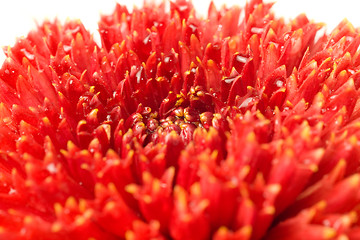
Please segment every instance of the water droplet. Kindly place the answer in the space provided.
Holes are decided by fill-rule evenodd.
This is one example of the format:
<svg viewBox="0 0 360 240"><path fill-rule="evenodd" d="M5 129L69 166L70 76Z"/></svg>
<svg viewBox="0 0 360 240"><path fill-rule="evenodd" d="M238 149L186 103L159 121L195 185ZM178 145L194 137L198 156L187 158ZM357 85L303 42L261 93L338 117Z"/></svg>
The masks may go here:
<svg viewBox="0 0 360 240"><path fill-rule="evenodd" d="M329 100L334 100L337 96L338 95L333 95L329 97Z"/></svg>
<svg viewBox="0 0 360 240"><path fill-rule="evenodd" d="M63 45L63 48L65 52L67 52L71 50L71 46L67 45Z"/></svg>
<svg viewBox="0 0 360 240"><path fill-rule="evenodd" d="M180 11L184 11L188 9L188 6L186 5L182 5L181 7L181 5L178 7Z"/></svg>
<svg viewBox="0 0 360 240"><path fill-rule="evenodd" d="M290 39L291 35L290 33L286 33L284 36L284 41L288 41L286 40Z"/></svg>
<svg viewBox="0 0 360 240"><path fill-rule="evenodd" d="M196 26L192 24L187 25L189 26L190 29L191 27L192 32L195 32L197 30L197 26Z"/></svg>
<svg viewBox="0 0 360 240"><path fill-rule="evenodd" d="M275 83L277 87L281 88L282 86L283 88L284 82L281 80L277 80Z"/></svg>
<svg viewBox="0 0 360 240"><path fill-rule="evenodd" d="M68 29L69 32L73 34L74 34L80 31L80 26L77 26L73 29Z"/></svg>
<svg viewBox="0 0 360 240"><path fill-rule="evenodd" d="M351 36L346 36L346 40L347 42L351 42L355 39Z"/></svg>
<svg viewBox="0 0 360 240"><path fill-rule="evenodd" d="M248 59L248 58L238 55L236 57L236 61L243 63L246 63Z"/></svg>
<svg viewBox="0 0 360 240"><path fill-rule="evenodd" d="M141 78L141 73L143 69L141 66L140 69L136 74L136 80L139 85Z"/></svg>
<svg viewBox="0 0 360 240"><path fill-rule="evenodd" d="M15 189L11 188L10 189L8 193L10 195L12 195L16 193L17 191Z"/></svg>
<svg viewBox="0 0 360 240"><path fill-rule="evenodd" d="M246 99L241 103L242 104L238 107L240 108L244 108L248 107L248 106L253 100L253 98L251 97Z"/></svg>
<svg viewBox="0 0 360 240"><path fill-rule="evenodd" d="M27 58L30 60L34 60L34 55L30 53L24 48L20 50L25 56Z"/></svg>
<svg viewBox="0 0 360 240"><path fill-rule="evenodd" d="M252 26L251 31L252 33L257 34L262 34L264 30L263 28L253 27Z"/></svg>
<svg viewBox="0 0 360 240"><path fill-rule="evenodd" d="M52 174L57 172L57 169L54 163L49 163L51 164L48 164L46 169L51 173L52 173Z"/></svg>
<svg viewBox="0 0 360 240"><path fill-rule="evenodd" d="M143 42L145 45L148 44L149 40L150 41L150 34L146 37L145 38L143 41Z"/></svg>
<svg viewBox="0 0 360 240"><path fill-rule="evenodd" d="M164 60L165 64L166 63L170 62L170 57L165 57Z"/></svg>
<svg viewBox="0 0 360 240"><path fill-rule="evenodd" d="M233 82L234 81L236 77L228 77L224 79L225 83L229 84Z"/></svg>
<svg viewBox="0 0 360 240"><path fill-rule="evenodd" d="M323 225L327 227L330 227L331 225L330 221L328 219L324 219L326 220L323 220Z"/></svg>

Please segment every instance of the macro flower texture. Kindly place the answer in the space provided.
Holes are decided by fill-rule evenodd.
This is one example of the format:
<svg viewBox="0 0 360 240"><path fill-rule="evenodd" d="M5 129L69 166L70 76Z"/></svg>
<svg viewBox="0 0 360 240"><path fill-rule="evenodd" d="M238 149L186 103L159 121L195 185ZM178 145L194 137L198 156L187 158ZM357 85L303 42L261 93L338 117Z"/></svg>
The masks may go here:
<svg viewBox="0 0 360 240"><path fill-rule="evenodd" d="M277 17L271 10L272 4L256 0L250 0L246 5L217 8L210 2L207 17L198 16L189 0L176 0L156 3L150 1L130 12L118 3L112 14L100 16L99 25L101 43L97 43L79 20L69 20L63 24L57 20L43 22L25 37L18 39L14 46L4 50L7 57L0 71L0 240L117 240L247 240L315 240L319 239L360 240L360 31L344 19L331 33L322 33L323 24L311 21L303 14L289 20Z"/></svg>

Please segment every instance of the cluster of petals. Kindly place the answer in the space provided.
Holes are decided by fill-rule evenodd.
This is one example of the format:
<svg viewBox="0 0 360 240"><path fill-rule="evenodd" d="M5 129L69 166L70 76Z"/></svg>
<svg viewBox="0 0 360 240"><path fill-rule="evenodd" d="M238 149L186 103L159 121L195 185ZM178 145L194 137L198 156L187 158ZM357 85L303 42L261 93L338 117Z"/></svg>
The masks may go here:
<svg viewBox="0 0 360 240"><path fill-rule="evenodd" d="M243 7L231 6L218 9L211 2L206 19L198 16L189 0L177 0L157 4L149 2L129 12L125 6L117 5L113 13L101 16L99 23L100 43L96 42L80 21L46 21L5 50L7 57L0 71L0 238L9 240L28 239L67 240L75 239L128 240L229 240L336 239L343 240L360 239L360 31L344 20L329 34L321 32L323 25L308 20L304 14L289 21L276 17L271 10L272 4L251 0Z"/></svg>

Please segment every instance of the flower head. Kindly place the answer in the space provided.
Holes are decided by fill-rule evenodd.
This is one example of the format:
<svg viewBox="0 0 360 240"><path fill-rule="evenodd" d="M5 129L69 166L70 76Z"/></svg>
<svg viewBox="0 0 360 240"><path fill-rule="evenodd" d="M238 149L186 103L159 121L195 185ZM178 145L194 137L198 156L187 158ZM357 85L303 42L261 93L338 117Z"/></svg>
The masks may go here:
<svg viewBox="0 0 360 240"><path fill-rule="evenodd" d="M189 0L170 1L170 11L165 2L158 4L148 3L130 13L124 6L118 5L112 14L102 16L99 25L101 44L97 44L79 20L64 23L46 21L26 37L19 39L13 47L5 49L7 57L0 71L0 239L175 239L216 239L359 239L360 173L360 123L359 116L360 56L360 31L344 20L331 34L317 35L322 25L308 20L303 14L288 23L271 12L271 5L260 0L251 0L246 6L216 9L211 2L206 19L198 17Z"/></svg>

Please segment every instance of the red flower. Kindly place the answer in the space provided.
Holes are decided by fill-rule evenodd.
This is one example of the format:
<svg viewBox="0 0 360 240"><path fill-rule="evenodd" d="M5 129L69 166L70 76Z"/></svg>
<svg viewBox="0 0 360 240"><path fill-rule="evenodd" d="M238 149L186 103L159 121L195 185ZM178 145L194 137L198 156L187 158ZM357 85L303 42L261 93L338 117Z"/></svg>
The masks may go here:
<svg viewBox="0 0 360 240"><path fill-rule="evenodd" d="M322 25L309 21L304 14L287 23L275 17L270 10L272 4L265 4L260 0L252 0L243 8L236 7L217 9L210 3L207 20L197 17L190 2L179 0L171 3L169 12L164 3L157 5L150 3L130 13L125 7L117 5L113 14L100 17L101 47L96 43L80 22L74 21L62 25L57 21L44 23L5 51L7 58L0 71L0 239L137 239L214 240L267 239L360 239L360 140L359 88L360 84L360 31L344 20L331 34L315 37Z"/></svg>

